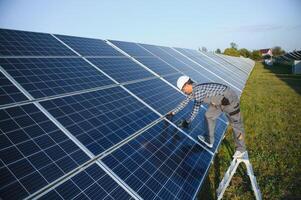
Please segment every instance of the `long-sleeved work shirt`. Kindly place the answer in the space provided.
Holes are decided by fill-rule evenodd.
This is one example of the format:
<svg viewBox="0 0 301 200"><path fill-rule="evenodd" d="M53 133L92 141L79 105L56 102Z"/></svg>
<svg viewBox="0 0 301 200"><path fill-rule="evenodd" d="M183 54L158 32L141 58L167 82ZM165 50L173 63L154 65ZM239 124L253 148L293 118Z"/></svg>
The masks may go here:
<svg viewBox="0 0 301 200"><path fill-rule="evenodd" d="M191 94L186 97L186 99L181 102L172 112L175 114L181 110L188 104L190 100L194 100L194 106L191 113L189 119L188 117L187 122L190 123L196 116L203 102L209 104L220 105L223 97L224 91L229 87L227 86L222 84L216 83L209 83L197 84L193 83L192 88L193 86L193 90Z"/></svg>

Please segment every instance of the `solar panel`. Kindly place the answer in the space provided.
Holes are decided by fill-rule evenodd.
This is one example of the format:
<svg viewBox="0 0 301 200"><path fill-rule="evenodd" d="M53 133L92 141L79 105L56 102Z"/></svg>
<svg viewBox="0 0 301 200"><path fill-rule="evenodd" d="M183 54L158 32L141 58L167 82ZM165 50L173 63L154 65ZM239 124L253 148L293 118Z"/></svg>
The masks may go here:
<svg viewBox="0 0 301 200"><path fill-rule="evenodd" d="M169 54L173 56L177 59L182 61L183 62L188 66L190 66L191 69L187 71L191 74L187 74L190 76L196 81L200 83L209 82L215 82L224 84L228 84L225 81L214 74L209 72L194 62L190 60L176 51L169 47L160 47ZM182 73L186 73L188 72L184 72Z"/></svg>
<svg viewBox="0 0 301 200"><path fill-rule="evenodd" d="M0 29L0 56L72 56L76 55L73 52L63 45L52 36L49 34L42 33L38 33L23 31L10 30L4 29Z"/></svg>
<svg viewBox="0 0 301 200"><path fill-rule="evenodd" d="M86 38L70 36L62 35L56 35L57 37L77 52L81 55L84 56L124 56L120 52L116 50L105 42L105 41L98 39Z"/></svg>
<svg viewBox="0 0 301 200"><path fill-rule="evenodd" d="M139 57L135 58L144 65L146 66L158 74L162 76L163 75L175 73L179 72L172 67L163 61L155 57Z"/></svg>
<svg viewBox="0 0 301 200"><path fill-rule="evenodd" d="M106 150L152 122L158 118L158 116L120 87L115 87L107 89L54 99L42 102L41 103L55 118L89 150L96 155L100 154Z"/></svg>
<svg viewBox="0 0 301 200"><path fill-rule="evenodd" d="M19 89L15 86L0 72L0 86L1 84L0 91L0 107L8 104L15 103L23 101L28 100Z"/></svg>
<svg viewBox="0 0 301 200"><path fill-rule="evenodd" d="M192 199L197 191L198 187L203 180L210 163L212 156L209 152L199 146L194 142L178 131L166 121L161 121L137 137L110 154L103 158L103 162L112 169L114 173L118 175L123 180L144 199Z"/></svg>
<svg viewBox="0 0 301 200"><path fill-rule="evenodd" d="M220 77L225 77L223 78L233 86L231 87L235 86L240 89L244 88L243 87L243 84L241 80L236 77L232 72L226 70L215 63L214 63L207 58L203 56L200 60L201 54L200 54L197 56L194 55L184 49L180 48L176 48L176 50L177 50L191 59L195 61L208 70L214 74L218 75ZM208 74L208 73L209 72L205 73Z"/></svg>
<svg viewBox="0 0 301 200"><path fill-rule="evenodd" d="M188 118L193 106L193 101L169 121L160 118L159 114L164 115L175 108L186 97L167 82L175 86L178 77L185 74L199 83L210 82L230 83L237 87L243 86L247 77L238 72L232 73L234 66L219 62L230 69L213 66L213 61L193 50L185 50L186 57L172 48L166 47L109 40L133 58L122 54L103 40L69 36L57 35L0 29L0 63L1 67L0 122L0 199L21 199L25 198L58 199L129 199L140 197L146 199L191 199L195 197L204 180L214 155L223 138L227 126L225 114L218 118L215 131L215 144L210 150L197 140L197 135L205 135L208 131L205 115L206 107L202 107L189 129L181 129L175 126L180 120ZM11 77L25 90L35 98L34 103L26 102L27 98L10 81ZM231 58L234 62L249 65L249 71L253 62ZM208 63L205 69L197 63ZM215 69L208 73L209 65ZM151 71L162 77L155 76Z"/></svg>
<svg viewBox="0 0 301 200"><path fill-rule="evenodd" d="M24 88L35 98L39 98L71 92L103 86L113 84L111 80L98 71L81 58L0 58L0 65Z"/></svg>
<svg viewBox="0 0 301 200"><path fill-rule="evenodd" d="M116 80L121 83L124 82L136 80L150 77L154 77L154 75L146 69L136 63L128 58L123 57L125 58L88 58L89 62L90 61L106 73Z"/></svg>
<svg viewBox="0 0 301 200"><path fill-rule="evenodd" d="M213 54L215 53L202 52L202 53L218 62L219 63L223 65L228 68L232 69L232 71L236 71L236 73L238 73L244 81L245 80L246 80L248 76L247 73L248 75L248 70L246 69L244 69L246 64L242 65L239 65L237 66L230 62L228 62L222 58L217 55Z"/></svg>
<svg viewBox="0 0 301 200"><path fill-rule="evenodd" d="M159 79L155 79L153 80L149 80L141 82L131 84L124 86L144 101L154 108L163 115L167 113L176 107L181 101L185 99L184 95L181 94L175 89L170 86L163 81Z"/></svg>
<svg viewBox="0 0 301 200"><path fill-rule="evenodd" d="M116 199L134 199L120 186L107 174L96 164L93 164L87 168L57 187L38 199L44 200L49 199L72 199L76 200L93 199L101 199L105 200Z"/></svg>
<svg viewBox="0 0 301 200"><path fill-rule="evenodd" d="M109 41L122 50L127 53L131 56L133 57L146 56L153 56L153 55L139 46L135 43L122 41L110 40Z"/></svg>
<svg viewBox="0 0 301 200"><path fill-rule="evenodd" d="M196 70L189 65L178 58L174 57L173 55L168 53L168 52L162 49L165 47L158 47L158 46L142 44L143 47L150 51L161 59L163 60L175 68L179 71L186 75L187 75L195 81L199 82L197 83L203 83L212 81L207 76L207 74L202 73L202 71L198 69ZM170 49L170 50L175 52L176 53L174 50ZM212 77L216 78L215 76ZM195 65L194 62L193 65Z"/></svg>
<svg viewBox="0 0 301 200"><path fill-rule="evenodd" d="M33 193L74 169L84 162L88 160L88 156L76 145L33 104L30 104L22 106L18 106L6 109L0 110L0 161L0 197L4 199L19 199L24 198Z"/></svg>

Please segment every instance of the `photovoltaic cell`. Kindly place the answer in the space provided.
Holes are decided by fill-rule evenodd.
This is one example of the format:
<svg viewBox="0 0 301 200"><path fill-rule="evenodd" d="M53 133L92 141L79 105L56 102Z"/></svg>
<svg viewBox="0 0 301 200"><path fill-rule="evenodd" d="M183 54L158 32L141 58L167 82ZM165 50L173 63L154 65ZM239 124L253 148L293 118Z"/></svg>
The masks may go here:
<svg viewBox="0 0 301 200"><path fill-rule="evenodd" d="M136 60L137 60L141 63L146 66L153 71L162 76L163 75L175 73L177 73L179 72L172 67L163 61L155 57L137 57Z"/></svg>
<svg viewBox="0 0 301 200"><path fill-rule="evenodd" d="M134 199L120 186L108 175L96 164L93 164L73 177L41 197L40 199L43 200L50 199L48 200L57 199L68 199L80 200L99 199L107 200L118 199Z"/></svg>
<svg viewBox="0 0 301 200"><path fill-rule="evenodd" d="M81 58L0 58L0 65L24 88L35 98L39 98L49 96L93 88L101 86L113 84L112 81Z"/></svg>
<svg viewBox="0 0 301 200"><path fill-rule="evenodd" d="M6 109L0 110L0 161L0 197L3 199L22 199L33 193L74 169L88 160L88 156L60 130L32 103L27 105L14 107Z"/></svg>
<svg viewBox="0 0 301 200"><path fill-rule="evenodd" d="M133 57L146 56L153 56L153 55L135 43L131 42L118 41L114 40L109 40L109 41L122 50L128 54Z"/></svg>
<svg viewBox="0 0 301 200"><path fill-rule="evenodd" d="M206 174L206 171L209 166L212 155L177 130L166 121L161 121L137 137L110 154L103 158L103 162L112 169L114 173L118 175L123 180L144 199L192 199L197 191L198 187Z"/></svg>
<svg viewBox="0 0 301 200"><path fill-rule="evenodd" d="M156 79L152 80L149 80L141 82L131 84L124 86L128 89L148 104L160 113L164 115L176 107L181 101L185 99L185 96L180 93L176 90L160 79Z"/></svg>
<svg viewBox="0 0 301 200"><path fill-rule="evenodd" d="M70 36L60 35L56 35L56 36L74 50L83 56L124 56L120 52L116 50L105 42L105 41L98 39L86 38Z"/></svg>
<svg viewBox="0 0 301 200"><path fill-rule="evenodd" d="M152 122L158 118L158 116L128 93L120 87L116 87L108 89L92 92L75 95L46 101L40 103L66 128L84 145L92 152L96 155L101 153Z"/></svg>
<svg viewBox="0 0 301 200"><path fill-rule="evenodd" d="M100 69L119 82L124 82L141 79L150 77L154 77L154 75L150 72L144 68L128 58L89 58L88 60L92 62L94 64Z"/></svg>
<svg viewBox="0 0 301 200"><path fill-rule="evenodd" d="M21 31L10 30L4 29L0 29L0 56L75 56L75 54L52 36L50 34Z"/></svg>
<svg viewBox="0 0 301 200"><path fill-rule="evenodd" d="M1 84L0 91L0 107L11 103L14 103L23 101L28 100L19 89L15 86L0 72L0 86Z"/></svg>

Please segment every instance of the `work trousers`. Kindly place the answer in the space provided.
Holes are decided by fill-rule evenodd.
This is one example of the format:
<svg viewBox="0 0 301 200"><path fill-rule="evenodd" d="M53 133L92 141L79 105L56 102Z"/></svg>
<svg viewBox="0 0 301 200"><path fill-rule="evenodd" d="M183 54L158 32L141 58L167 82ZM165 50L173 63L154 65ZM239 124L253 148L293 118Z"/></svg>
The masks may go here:
<svg viewBox="0 0 301 200"><path fill-rule="evenodd" d="M245 132L244 130L242 117L240 111L239 99L235 92L234 91L230 89L226 89L224 93L224 97L228 99L230 104L228 105L216 105L210 104L205 116L207 120L208 126L208 134L210 143L213 144L214 142L214 135L216 123L216 120L222 112L225 112L233 129L233 136L235 143L236 150L243 151L247 150L246 149L245 142Z"/></svg>

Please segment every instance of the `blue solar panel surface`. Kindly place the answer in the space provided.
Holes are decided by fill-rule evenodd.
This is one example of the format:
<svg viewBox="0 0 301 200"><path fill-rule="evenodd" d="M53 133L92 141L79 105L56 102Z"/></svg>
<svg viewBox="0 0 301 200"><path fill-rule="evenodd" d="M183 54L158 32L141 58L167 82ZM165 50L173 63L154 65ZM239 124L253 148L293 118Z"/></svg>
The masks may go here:
<svg viewBox="0 0 301 200"><path fill-rule="evenodd" d="M8 104L13 103L19 102L27 100L27 99L23 93L15 86L6 78L0 71L0 86L1 84L0 91L0 107Z"/></svg>
<svg viewBox="0 0 301 200"><path fill-rule="evenodd" d="M81 94L50 100L41 103L45 108L85 146L93 153L96 155L101 153L152 122L158 118L158 116L120 87L115 87L107 89Z"/></svg>
<svg viewBox="0 0 301 200"><path fill-rule="evenodd" d="M59 129L32 103L27 105L14 107L6 109L0 110L0 161L0 197L4 199L18 199L23 198L35 192L60 177L69 172L88 160L88 156Z"/></svg>
<svg viewBox="0 0 301 200"><path fill-rule="evenodd" d="M39 98L87 89L113 84L113 82L81 58L0 58L0 65L24 88L35 98Z"/></svg>
<svg viewBox="0 0 301 200"><path fill-rule="evenodd" d="M163 75L175 73L178 73L178 71L168 64L161 60L155 57L138 57L140 58L135 58L144 65L148 67L156 73L162 76Z"/></svg>
<svg viewBox="0 0 301 200"><path fill-rule="evenodd" d="M114 199L134 199L120 186L107 174L96 164L93 164L87 168L54 189L45 195L40 198L41 200L64 199L84 200L95 199L111 200Z"/></svg>
<svg viewBox="0 0 301 200"><path fill-rule="evenodd" d="M117 81L121 83L122 82L124 82L136 80L150 77L154 77L154 75L146 69L141 66L128 58L124 57L125 58L89 58L88 60L95 64L98 68L102 70Z"/></svg>
<svg viewBox="0 0 301 200"><path fill-rule="evenodd" d="M144 199L192 199L201 181L204 177L206 171L209 166L212 155L173 127L166 121L162 121L144 132L136 138L118 149L104 158L103 162L108 166L133 189Z"/></svg>
<svg viewBox="0 0 301 200"><path fill-rule="evenodd" d="M186 97L177 90L162 80L162 78L175 86L177 78L185 73L197 82L201 83L214 81L242 88L247 78L245 71L250 72L254 63L239 58L225 57L217 60L216 56L207 52L206 55L222 64L215 67L214 61L194 50L184 49L174 49L166 47L109 40L115 45L134 58L129 58L102 40L69 36L57 35L0 29L0 64L4 71L0 73L0 190L0 199L19 199L37 197L37 195L43 199L134 199L127 191L133 191L145 199L193 199L207 174L210 163L224 135L227 126L225 114L218 117L215 133L215 142L212 149L208 149L202 143L197 141L197 135L207 134L208 130L204 115L207 106L202 107L189 129L180 129L175 126L180 120L188 118L193 106L193 101L169 121L159 119L157 112L164 115L175 108ZM22 92L17 89L16 83L36 99L34 103L24 102L28 100ZM119 83L132 82L119 86L100 71L102 71ZM156 77L144 67L156 72L161 78ZM90 62L77 55L85 56ZM146 67L140 66L138 61ZM237 67L243 70L236 71ZM107 167L106 171L101 165ZM99 156L98 161L94 156ZM122 88L127 88L130 92Z"/></svg>
<svg viewBox="0 0 301 200"><path fill-rule="evenodd" d="M129 54L129 55L133 57L146 56L153 56L153 55L144 49L139 46L135 43L129 42L120 41L112 40L108 40L122 50Z"/></svg>
<svg viewBox="0 0 301 200"><path fill-rule="evenodd" d="M62 35L56 35L57 37L81 55L84 56L124 56L120 52L116 50L105 42L105 41L98 39L86 38L70 36Z"/></svg>
<svg viewBox="0 0 301 200"><path fill-rule="evenodd" d="M10 30L4 29L0 29L0 56L74 56L75 54L69 49L63 45L52 36L50 34L21 31Z"/></svg>

